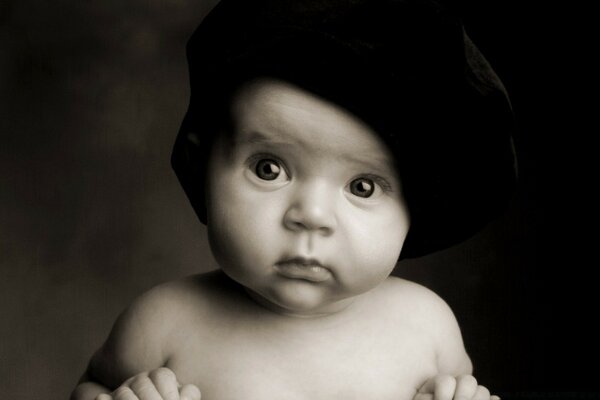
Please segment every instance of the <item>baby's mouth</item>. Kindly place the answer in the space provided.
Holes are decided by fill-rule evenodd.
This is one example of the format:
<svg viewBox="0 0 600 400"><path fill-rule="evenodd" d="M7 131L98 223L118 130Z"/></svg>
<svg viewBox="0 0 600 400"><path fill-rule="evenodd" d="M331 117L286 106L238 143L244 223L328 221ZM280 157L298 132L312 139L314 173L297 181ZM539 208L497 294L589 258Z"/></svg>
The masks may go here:
<svg viewBox="0 0 600 400"><path fill-rule="evenodd" d="M331 272L327 267L322 265L318 260L301 257L294 257L292 258L280 261L275 264L275 270L281 275L287 278L304 280L317 283L325 281L331 277Z"/></svg>

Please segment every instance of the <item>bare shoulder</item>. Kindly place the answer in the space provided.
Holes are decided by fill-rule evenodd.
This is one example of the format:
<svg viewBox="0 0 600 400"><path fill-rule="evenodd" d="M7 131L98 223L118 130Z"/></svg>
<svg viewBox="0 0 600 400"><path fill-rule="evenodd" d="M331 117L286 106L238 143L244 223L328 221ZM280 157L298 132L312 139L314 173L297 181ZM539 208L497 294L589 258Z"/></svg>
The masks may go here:
<svg viewBox="0 0 600 400"><path fill-rule="evenodd" d="M434 292L423 285L397 277L391 276L381 285L381 293L389 303L393 307L398 311L402 311L404 316L409 316L413 317L421 323L431 323L436 322L436 325L442 322L449 322L448 319L454 320L454 316L450 308L444 300Z"/></svg>
<svg viewBox="0 0 600 400"><path fill-rule="evenodd" d="M389 310L410 323L418 331L432 338L435 347L439 369L441 373L449 373L455 375L472 372L472 365L465 349L459 325L453 312L447 303L436 293L422 285L397 277L389 277L382 286L381 292L389 306Z"/></svg>
<svg viewBox="0 0 600 400"><path fill-rule="evenodd" d="M95 380L109 387L117 387L126 379L138 373L158 368L166 364L172 352L173 336L185 326L185 322L192 315L201 315L204 309L208 309L209 297L208 290L202 290L203 286L209 287L206 282L213 278L210 273L169 282L156 286L138 297L119 315L106 341L91 360L88 373Z"/></svg>

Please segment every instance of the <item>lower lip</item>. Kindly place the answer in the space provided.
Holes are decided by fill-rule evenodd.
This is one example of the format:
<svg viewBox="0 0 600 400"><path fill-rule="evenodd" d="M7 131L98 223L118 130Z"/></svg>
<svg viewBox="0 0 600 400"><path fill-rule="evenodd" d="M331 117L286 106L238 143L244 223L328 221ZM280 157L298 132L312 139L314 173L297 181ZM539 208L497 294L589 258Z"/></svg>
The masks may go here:
<svg viewBox="0 0 600 400"><path fill-rule="evenodd" d="M312 282L322 282L330 278L331 274L329 270L322 266L315 264L308 265L296 263L279 263L275 265L276 271L281 275L287 278L304 280Z"/></svg>

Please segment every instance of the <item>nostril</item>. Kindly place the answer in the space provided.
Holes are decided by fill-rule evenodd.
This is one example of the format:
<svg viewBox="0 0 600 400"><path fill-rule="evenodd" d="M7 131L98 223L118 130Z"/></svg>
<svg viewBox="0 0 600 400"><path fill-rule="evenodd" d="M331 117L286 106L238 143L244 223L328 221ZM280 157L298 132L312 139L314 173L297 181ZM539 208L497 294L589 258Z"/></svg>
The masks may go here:
<svg viewBox="0 0 600 400"><path fill-rule="evenodd" d="M307 229L307 228L302 222L294 221L292 223L296 229L300 230L301 229Z"/></svg>
<svg viewBox="0 0 600 400"><path fill-rule="evenodd" d="M320 230L323 236L329 236L333 233L333 229L330 227L321 227Z"/></svg>
<svg viewBox="0 0 600 400"><path fill-rule="evenodd" d="M325 236L331 235L334 230L334 226L333 217L323 218L312 218L302 213L287 212L283 222L285 227L293 231L312 231L317 232Z"/></svg>
<svg viewBox="0 0 600 400"><path fill-rule="evenodd" d="M284 215L284 224L288 229L296 231L301 230L312 231L317 232L322 235L329 235L334 231L336 224L336 219L334 207L330 191L324 190L326 187L322 185L318 187L304 187L296 193L297 195L289 206Z"/></svg>

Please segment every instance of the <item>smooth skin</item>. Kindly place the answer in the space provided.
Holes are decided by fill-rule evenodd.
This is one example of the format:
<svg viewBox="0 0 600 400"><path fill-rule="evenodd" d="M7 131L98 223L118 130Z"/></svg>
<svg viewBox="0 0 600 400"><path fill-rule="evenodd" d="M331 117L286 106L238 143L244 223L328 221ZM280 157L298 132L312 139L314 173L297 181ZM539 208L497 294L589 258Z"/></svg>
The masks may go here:
<svg viewBox="0 0 600 400"><path fill-rule="evenodd" d="M128 400L204 400L327 399L427 400L495 399L471 374L472 368L455 318L448 306L433 292L417 284L391 276L411 223L391 154L371 128L340 107L288 83L265 78L248 83L237 92L231 104L232 131L223 132L214 145L209 165L207 199L209 241L220 270L161 285L141 296L118 319L107 341L95 355L71 399Z"/></svg>

